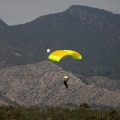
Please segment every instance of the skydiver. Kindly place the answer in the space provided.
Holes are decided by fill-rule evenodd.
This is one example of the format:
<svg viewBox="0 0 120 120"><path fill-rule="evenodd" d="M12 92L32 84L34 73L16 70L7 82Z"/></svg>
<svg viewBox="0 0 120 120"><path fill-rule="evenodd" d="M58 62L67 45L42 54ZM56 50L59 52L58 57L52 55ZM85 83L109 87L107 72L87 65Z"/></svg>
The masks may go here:
<svg viewBox="0 0 120 120"><path fill-rule="evenodd" d="M66 89L68 89L68 85L67 82L69 78L68 76L64 76L64 83L63 83L66 87Z"/></svg>

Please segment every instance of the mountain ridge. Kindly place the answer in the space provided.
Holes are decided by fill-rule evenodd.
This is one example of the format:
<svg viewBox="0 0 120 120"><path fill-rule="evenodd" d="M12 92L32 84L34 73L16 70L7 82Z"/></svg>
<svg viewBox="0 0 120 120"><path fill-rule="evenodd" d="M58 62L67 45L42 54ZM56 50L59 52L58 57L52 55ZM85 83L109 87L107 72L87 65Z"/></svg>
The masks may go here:
<svg viewBox="0 0 120 120"><path fill-rule="evenodd" d="M0 54L0 61L5 63L11 66L33 63L42 61L47 59L48 54L46 54L46 49L51 48L52 50L61 49L74 49L82 54L83 58L79 63L74 63L74 61L68 62L68 59L60 63L60 66L69 71L81 74L85 76L99 75L110 76L113 70L116 73L115 78L119 79L120 65L120 58L119 54L120 48L120 20L120 16L106 11L88 7L84 6L85 7L79 6L72 6L64 12L57 13L39 17L31 22L25 24L14 26L9 26L5 33L0 33L1 39L0 38L1 43ZM70 65L74 67L69 68Z"/></svg>

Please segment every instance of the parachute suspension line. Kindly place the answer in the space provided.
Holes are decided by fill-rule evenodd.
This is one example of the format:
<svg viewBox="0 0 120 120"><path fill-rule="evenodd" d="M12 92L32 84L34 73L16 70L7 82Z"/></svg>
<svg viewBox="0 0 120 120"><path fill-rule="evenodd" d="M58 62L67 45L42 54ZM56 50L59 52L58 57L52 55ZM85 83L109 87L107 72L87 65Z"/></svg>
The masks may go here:
<svg viewBox="0 0 120 120"><path fill-rule="evenodd" d="M71 70L72 61L73 59L69 57L71 59L68 59L68 63L71 65L67 66L66 65L67 75L69 77Z"/></svg>
<svg viewBox="0 0 120 120"><path fill-rule="evenodd" d="M70 68L71 68L72 70L71 65L72 67L74 63L73 61L72 63L73 59L78 60L82 59L82 56L77 52L73 50L55 50L57 51L53 51L48 57L48 59L54 62L58 62L63 58L67 56L72 56L70 57L72 58L68 59L68 63L70 63L70 65L68 66L65 64L65 67L70 67L68 68L67 70L66 68L67 72L65 73L69 75L70 70L71 72ZM75 65L79 64L79 62L75 64L74 69L75 69L78 67ZM58 47L58 44L55 45Z"/></svg>
<svg viewBox="0 0 120 120"><path fill-rule="evenodd" d="M75 73L78 73L76 74L80 73L80 69L79 68L80 64L79 61L76 61L75 65L76 71Z"/></svg>
<svg viewBox="0 0 120 120"><path fill-rule="evenodd" d="M68 78L69 76L69 69L68 71Z"/></svg>
<svg viewBox="0 0 120 120"><path fill-rule="evenodd" d="M58 44L56 44L57 48L58 50Z"/></svg>

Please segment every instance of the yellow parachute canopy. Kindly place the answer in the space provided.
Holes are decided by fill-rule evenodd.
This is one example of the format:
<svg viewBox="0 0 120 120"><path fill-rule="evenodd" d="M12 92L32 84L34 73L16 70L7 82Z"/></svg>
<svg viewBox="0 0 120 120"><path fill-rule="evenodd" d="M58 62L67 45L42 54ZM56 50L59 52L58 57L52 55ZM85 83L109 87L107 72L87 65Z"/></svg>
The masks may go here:
<svg viewBox="0 0 120 120"><path fill-rule="evenodd" d="M74 59L78 59L78 60L82 59L82 56L77 52L73 50L55 50L57 51L53 51L48 57L49 60L53 61L58 62L63 58L67 56L70 56Z"/></svg>

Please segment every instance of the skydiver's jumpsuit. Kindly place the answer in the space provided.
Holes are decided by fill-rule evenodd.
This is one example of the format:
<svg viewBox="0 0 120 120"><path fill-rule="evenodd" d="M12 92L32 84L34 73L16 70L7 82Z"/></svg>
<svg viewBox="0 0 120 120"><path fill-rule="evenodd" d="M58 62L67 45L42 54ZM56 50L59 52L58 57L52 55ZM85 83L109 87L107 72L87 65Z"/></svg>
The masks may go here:
<svg viewBox="0 0 120 120"><path fill-rule="evenodd" d="M64 83L63 83L66 87L67 90L68 88L67 82L69 78L64 78Z"/></svg>

